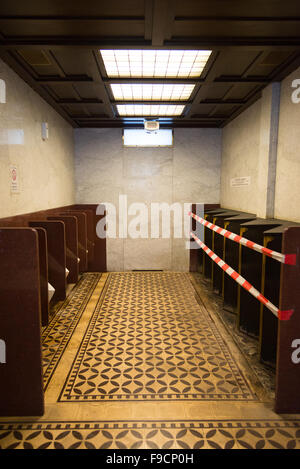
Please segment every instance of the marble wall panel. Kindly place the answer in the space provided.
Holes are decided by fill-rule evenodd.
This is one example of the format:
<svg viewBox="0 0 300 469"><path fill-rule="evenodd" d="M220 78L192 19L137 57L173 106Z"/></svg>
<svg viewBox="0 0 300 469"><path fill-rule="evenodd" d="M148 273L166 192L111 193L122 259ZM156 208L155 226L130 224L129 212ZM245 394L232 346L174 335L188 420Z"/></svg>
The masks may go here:
<svg viewBox="0 0 300 469"><path fill-rule="evenodd" d="M277 155L277 163L275 193L275 217L278 218L291 220L300 223L300 128L300 67L284 80L281 85L281 95ZM292 92L298 98L299 102L292 102ZM291 87L295 80L298 80L298 86Z"/></svg>
<svg viewBox="0 0 300 469"><path fill-rule="evenodd" d="M75 202L73 129L62 117L39 96L0 59L0 79L4 80L6 85L6 102L0 104L0 218L25 213L71 204ZM10 177L10 166L17 166L19 182L19 191L15 193L11 192ZM42 122L48 122L49 128L49 139L44 141L42 138L41 129Z"/></svg>
<svg viewBox="0 0 300 469"><path fill-rule="evenodd" d="M126 195L128 208L134 203L144 203L148 211L148 221L151 216L151 203L165 204L196 202L219 203L220 192L221 129L174 129L174 146L170 148L134 148L122 146L122 133L120 129L75 129L75 138L77 203L92 203L109 202L117 205L117 230L123 226L119 224L119 212L118 201L121 194ZM159 239L128 238L108 239L107 246L108 270L156 269L189 271L189 259L184 240L173 238L173 216L171 212L171 239L162 238L161 227ZM128 227L135 215L128 215ZM180 219L176 225L184 224ZM147 232L151 234L150 225Z"/></svg>

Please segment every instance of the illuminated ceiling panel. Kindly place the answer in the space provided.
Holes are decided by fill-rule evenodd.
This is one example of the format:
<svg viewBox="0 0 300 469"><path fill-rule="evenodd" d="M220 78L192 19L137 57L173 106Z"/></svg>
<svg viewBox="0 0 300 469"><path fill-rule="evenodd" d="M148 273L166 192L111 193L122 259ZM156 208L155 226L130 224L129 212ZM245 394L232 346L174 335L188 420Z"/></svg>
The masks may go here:
<svg viewBox="0 0 300 469"><path fill-rule="evenodd" d="M212 51L200 50L100 50L108 77L113 78L121 77L119 78L129 77L136 78L140 77L147 78L195 78L200 76Z"/></svg>
<svg viewBox="0 0 300 469"><path fill-rule="evenodd" d="M188 100L192 93L195 86L194 84L110 84L113 94L115 100L136 101L146 101L153 100L157 101Z"/></svg>
<svg viewBox="0 0 300 469"><path fill-rule="evenodd" d="M180 116L182 113L185 107L184 105L173 105L169 104L155 105L133 104L120 104L116 106L120 116L146 116L144 117L153 116L157 117L160 116Z"/></svg>

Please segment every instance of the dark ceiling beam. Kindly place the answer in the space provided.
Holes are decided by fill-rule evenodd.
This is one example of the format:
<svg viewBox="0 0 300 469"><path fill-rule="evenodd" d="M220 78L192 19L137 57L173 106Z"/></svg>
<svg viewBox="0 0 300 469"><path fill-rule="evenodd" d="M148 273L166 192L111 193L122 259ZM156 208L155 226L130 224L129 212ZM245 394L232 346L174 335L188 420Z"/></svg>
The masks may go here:
<svg viewBox="0 0 300 469"><path fill-rule="evenodd" d="M170 40L172 35L172 25L174 21L174 6L172 1L168 0L153 0L153 7L152 30L152 46L162 46L165 40Z"/></svg>
<svg viewBox="0 0 300 469"><path fill-rule="evenodd" d="M175 16L173 21L211 21L226 22L230 21L243 22L277 22L281 23L286 21L287 22L295 22L300 21L300 17L284 16L279 16L275 17L271 16L262 16L258 17L244 16L208 16L203 15L199 16Z"/></svg>
<svg viewBox="0 0 300 469"><path fill-rule="evenodd" d="M153 21L153 0L144 0L144 10L145 22L145 26L144 39L150 41L151 41L152 37Z"/></svg>
<svg viewBox="0 0 300 469"><path fill-rule="evenodd" d="M96 121L103 121L107 120L107 116L96 116L90 115L92 116L80 115L75 115L71 117L77 121L87 121L91 122ZM186 121L191 122L195 122L196 119L198 122L205 121L209 121L213 122L214 121L224 120L227 116L198 116L194 119L189 119ZM124 121L124 119L133 117L135 119L159 119L159 117L151 116L126 116L128 117L123 116L119 116L115 119L118 119ZM176 121L185 121L182 117L178 117ZM172 119L172 117L169 118Z"/></svg>
<svg viewBox="0 0 300 469"><path fill-rule="evenodd" d="M112 99L111 104L115 105L119 105L123 104L130 105L140 104L149 105L166 105L164 104L173 105L189 105L193 102L189 100L121 100L117 101Z"/></svg>
<svg viewBox="0 0 300 469"><path fill-rule="evenodd" d="M139 77L135 78L103 78L103 82L110 84L110 83L127 84L132 84L136 83L140 84L153 84L154 80L158 84L189 84L204 83L206 79L193 78L195 79L187 78L155 78L157 77L150 78L146 78Z"/></svg>
<svg viewBox="0 0 300 469"><path fill-rule="evenodd" d="M66 98L62 99L62 98L56 100L57 104L72 104L70 105L77 104L85 104L83 105L90 104L103 104L103 102L101 99L95 98L88 98L82 99L84 98L78 99Z"/></svg>
<svg viewBox="0 0 300 469"><path fill-rule="evenodd" d="M111 118L115 118L115 110L113 106L111 105L109 93L106 85L103 80L103 75L105 72L105 68L100 54L98 50L92 50L93 62L93 72L94 82L100 84L100 86L104 88L103 89L104 103L109 114Z"/></svg>
<svg viewBox="0 0 300 469"><path fill-rule="evenodd" d="M9 16L0 16L0 21L16 21L50 21L143 21L145 16L117 16L119 15L113 16L73 16L69 15L65 16L59 15L39 16L35 15L24 15L18 16L13 15Z"/></svg>
<svg viewBox="0 0 300 469"><path fill-rule="evenodd" d="M248 77L244 78L242 77L226 76L216 78L212 81L215 83L219 83L240 84L267 84L271 81L270 80L269 78L257 77Z"/></svg>
<svg viewBox="0 0 300 469"><path fill-rule="evenodd" d="M87 15L83 16L69 15L51 15L47 16L37 15L0 15L0 21L127 21L144 20L145 16L137 15L119 16L121 15ZM254 17L248 16L201 16L173 16L174 21L183 22L215 21L224 23L225 22L277 22L281 23L286 22L300 22L300 16L276 16L278 17L270 16L267 17L263 16ZM153 0L148 1L147 3L153 4ZM158 0L158 3L162 3L163 0Z"/></svg>
<svg viewBox="0 0 300 469"><path fill-rule="evenodd" d="M190 123L184 120L180 122L176 121L169 123L160 123L160 128L200 128L198 127L205 128L220 128L223 124L223 120L219 120L214 122L205 121L199 122L196 120L192 120ZM98 122L96 121L92 123L93 128L144 128L143 122L138 122L132 123L128 122L124 122L120 120L114 120L112 121L104 121ZM84 123L79 121L77 124L79 128L90 128L92 124L88 123Z"/></svg>
<svg viewBox="0 0 300 469"><path fill-rule="evenodd" d="M93 78L84 75L82 76L76 76L78 75L73 76L69 75L70 76L60 77L56 77L50 76L40 77L34 81L40 84L65 84L65 83L69 84L80 83L93 82Z"/></svg>
<svg viewBox="0 0 300 469"><path fill-rule="evenodd" d="M154 48L150 40L146 40L142 37L123 36L105 37L51 36L4 36L0 31L0 48L11 49L21 48L39 49L47 47L56 50L64 49L69 47L76 48L89 48L99 49L112 48L125 49L129 48L136 49L152 49ZM172 37L172 40L165 40L163 45L154 47L163 50L166 49L183 49L192 50L196 48L203 49L213 49L231 51L239 50L256 51L261 51L261 49L272 51L280 51L291 50L291 48L300 50L300 38L277 38L269 37L261 38L215 37L212 36L208 37L193 37L187 38Z"/></svg>
<svg viewBox="0 0 300 469"><path fill-rule="evenodd" d="M99 49L104 48L116 48L125 49L129 47L131 48L152 47L150 41L145 41L144 37L140 36L132 37L134 36L114 36L112 37L104 36L97 37L67 36L6 36L0 36L0 47L11 48L15 49L20 47L25 48L35 48L48 47L54 50L56 49L68 47L93 48Z"/></svg>
<svg viewBox="0 0 300 469"><path fill-rule="evenodd" d="M270 79L266 78L258 77L253 77L242 78L230 76L225 76L221 77L216 77L212 78L208 77L200 79L198 78L195 79L191 78L151 78L103 78L104 83L132 84L136 83L153 84L153 82L161 84L205 84L209 83L238 84L266 84L270 82Z"/></svg>
<svg viewBox="0 0 300 469"><path fill-rule="evenodd" d="M230 104L237 105L241 105L246 104L247 101L242 99L203 99L201 102L201 104L207 104L226 105Z"/></svg>
<svg viewBox="0 0 300 469"><path fill-rule="evenodd" d="M232 35L230 36L220 36L216 37L212 36L193 36L189 37L173 36L171 41L165 41L164 45L167 47L172 45L174 46L181 47L185 44L189 44L189 48L202 47L207 48L214 47L219 48L236 47L245 47L256 46L260 48L269 46L274 49L278 47L300 47L300 36L294 37L285 36L279 37L270 36L256 37L241 37Z"/></svg>

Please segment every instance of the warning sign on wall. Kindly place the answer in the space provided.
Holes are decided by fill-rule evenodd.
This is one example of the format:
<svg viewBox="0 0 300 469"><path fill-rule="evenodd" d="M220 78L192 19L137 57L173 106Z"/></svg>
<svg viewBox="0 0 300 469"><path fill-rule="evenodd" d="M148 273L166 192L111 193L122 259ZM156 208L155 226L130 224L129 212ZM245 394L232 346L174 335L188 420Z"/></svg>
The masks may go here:
<svg viewBox="0 0 300 469"><path fill-rule="evenodd" d="M15 165L11 165L10 168L10 189L11 193L18 193L20 192L19 181L19 171L17 166Z"/></svg>

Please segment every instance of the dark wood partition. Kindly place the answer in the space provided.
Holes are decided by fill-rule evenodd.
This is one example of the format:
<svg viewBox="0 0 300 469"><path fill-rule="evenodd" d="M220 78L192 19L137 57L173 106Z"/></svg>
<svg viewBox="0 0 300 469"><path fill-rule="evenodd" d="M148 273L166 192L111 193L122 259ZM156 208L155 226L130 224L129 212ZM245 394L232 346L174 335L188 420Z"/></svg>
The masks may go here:
<svg viewBox="0 0 300 469"><path fill-rule="evenodd" d="M94 218L92 210L87 210L87 209L83 211L86 214L87 218L87 239L88 261L88 270L91 271L93 270L93 265L95 253L95 249L94 234L95 230L94 223ZM106 243L105 245L105 249L104 250L106 254Z"/></svg>
<svg viewBox="0 0 300 469"><path fill-rule="evenodd" d="M69 210L71 211L61 212L60 215L64 216L66 215L73 216L77 219L78 237L78 256L80 260L79 265L79 272L86 272L88 269L88 249L87 226L87 214L83 212Z"/></svg>
<svg viewBox="0 0 300 469"><path fill-rule="evenodd" d="M214 291L218 294L222 294L223 280L224 272L217 264L213 262L212 265L212 284ZM212 248L213 252L219 256L220 258L224 260L224 237L213 231L212 232ZM224 228L224 222L225 218L240 214L235 211L228 211L216 215L213 219L213 223L219 227Z"/></svg>
<svg viewBox="0 0 300 469"><path fill-rule="evenodd" d="M87 234L87 239L88 271L99 271L106 272L106 238L102 239L98 238L96 230L97 224L105 215L97 215L97 208L100 207L96 204L76 204L72 205L43 210L37 212L24 214L0 219L0 226L7 227L11 226L20 227L24 227L29 226L29 222L32 220L47 220L48 217L58 215L61 213L70 212L78 212L86 214ZM83 264L83 262L80 267L85 271ZM83 256L84 244L81 255ZM79 239L79 249L81 242Z"/></svg>
<svg viewBox="0 0 300 469"><path fill-rule="evenodd" d="M65 230L65 224L61 221L44 220L36 221L33 220L28 222L31 227L40 227L45 229L47 233L48 264L48 278L51 285L55 288L55 292L51 302L63 300L66 298L66 253Z"/></svg>
<svg viewBox="0 0 300 469"><path fill-rule="evenodd" d="M260 322L259 345L259 350L260 360L264 363L274 368L276 367L276 363L278 328L278 320L266 307L261 304L260 309ZM267 256L263 256L262 286L261 290L265 297L269 299L274 305L278 306L280 299L281 263ZM282 225L264 232L264 246L270 249L278 252L282 252L282 242L284 233L286 229L292 226L296 226L300 227L300 225L292 222L286 222Z"/></svg>
<svg viewBox="0 0 300 469"><path fill-rule="evenodd" d="M212 278L212 266L213 262L207 255L203 255L203 271L204 277L210 280L211 282ZM227 209L220 208L218 209L211 210L207 212L205 212L204 218L208 221L212 223L217 214L224 214L225 217L227 213L232 213ZM213 248L213 231L210 229L205 227L204 230L204 242L207 246L208 248L212 250Z"/></svg>
<svg viewBox="0 0 300 469"><path fill-rule="evenodd" d="M189 254L189 271L192 272L197 272L198 268L198 261L199 251L202 251L202 249L190 249ZM197 223L195 219L191 218L190 223L191 231L195 231L196 229L196 223ZM192 204L191 209L192 212L196 214L197 208L196 204ZM190 247L194 241L192 237L190 240Z"/></svg>
<svg viewBox="0 0 300 469"><path fill-rule="evenodd" d="M241 331L258 338L260 325L260 303L243 288L238 287L238 303L237 326ZM262 254L240 245L239 258L239 273L251 284L259 291L261 291L262 281L262 266L263 258ZM257 219L252 221L241 224L240 235L258 244L263 245L264 233L267 229L275 228L283 223L279 220L263 219Z"/></svg>
<svg viewBox="0 0 300 469"><path fill-rule="evenodd" d="M280 310L288 310L293 309L294 313L288 321L279 321L278 336L276 383L275 410L279 413L300 413L300 312L300 291L299 287L300 271L300 227L292 227L285 230L283 237L282 252L286 254L297 254L297 265L281 265L281 272L280 298L279 307Z"/></svg>
<svg viewBox="0 0 300 469"><path fill-rule="evenodd" d="M78 233L77 218L74 216L63 216L55 215L48 217L48 220L59 221L64 222L65 231L66 253L66 267L69 271L67 278L67 283L77 283L79 276L78 250Z"/></svg>
<svg viewBox="0 0 300 469"><path fill-rule="evenodd" d="M82 212L87 210L92 212L93 218L93 225L91 234L94 245L94 257L89 266L89 270L102 272L106 272L107 269L106 264L106 239L104 238L102 239L98 237L96 231L98 222L105 217L105 211L103 215L97 215L97 208L100 207L96 204L76 204L67 208L70 209L74 209L78 210Z"/></svg>
<svg viewBox="0 0 300 469"><path fill-rule="evenodd" d="M224 302L223 305L224 309L233 313L237 313L236 312L238 301L238 285L232 278L225 274L223 276L222 294ZM227 238L224 238L224 256L223 260L236 271L239 272L239 257L240 245ZM224 219L224 228L234 233L239 234L240 230L241 224L251 220L255 220L255 215L251 214L240 214L240 215Z"/></svg>
<svg viewBox="0 0 300 469"><path fill-rule="evenodd" d="M197 249L190 249L190 263L189 272L202 272L203 260L203 250L198 247ZM219 208L221 206L218 204L205 204L201 204L204 212L202 216L211 211ZM195 219L191 218L191 231L196 231L197 223L198 223ZM197 207L199 204L191 204L191 211L197 215ZM190 243L194 243L194 239L190 239ZM204 226L203 231L204 233Z"/></svg>
<svg viewBox="0 0 300 469"><path fill-rule="evenodd" d="M41 311L41 316L42 326L47 326L49 322L49 312L48 289L48 262L47 239L47 234L45 228L35 228L38 234L39 258L40 282L40 289Z"/></svg>
<svg viewBox="0 0 300 469"><path fill-rule="evenodd" d="M0 339L4 341L6 354L5 363L0 363L0 416L17 416L44 415L44 400L42 374L41 336L40 282L39 274L38 235L34 229L26 228L0 228L0 237L1 258L0 267Z"/></svg>

